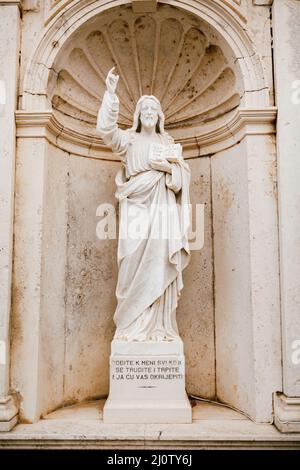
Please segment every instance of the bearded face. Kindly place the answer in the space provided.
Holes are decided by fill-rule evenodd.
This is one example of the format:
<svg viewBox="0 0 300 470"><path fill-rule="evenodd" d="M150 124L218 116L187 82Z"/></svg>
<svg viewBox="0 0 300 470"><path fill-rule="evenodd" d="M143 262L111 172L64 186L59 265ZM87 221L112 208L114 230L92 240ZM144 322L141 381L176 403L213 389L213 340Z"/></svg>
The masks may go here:
<svg viewBox="0 0 300 470"><path fill-rule="evenodd" d="M150 98L147 98L142 102L140 116L141 125L146 129L154 129L158 121L159 113L159 108L157 104L154 100Z"/></svg>

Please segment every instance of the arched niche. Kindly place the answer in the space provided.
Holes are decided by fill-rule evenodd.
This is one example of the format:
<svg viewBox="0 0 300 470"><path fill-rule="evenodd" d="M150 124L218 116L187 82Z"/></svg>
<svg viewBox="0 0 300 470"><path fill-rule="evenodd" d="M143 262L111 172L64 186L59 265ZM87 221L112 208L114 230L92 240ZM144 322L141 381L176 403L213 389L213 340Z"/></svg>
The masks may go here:
<svg viewBox="0 0 300 470"><path fill-rule="evenodd" d="M233 55L218 33L205 22L185 11L168 5L161 5L156 12L151 14L135 14L129 4L103 12L89 20L71 36L57 56L50 72L47 93L57 121L74 133L87 139L100 141L95 129L98 109L105 90L105 79L107 71L116 65L120 78L118 89L120 100L119 125L124 128L131 126L136 102L142 94L154 94L161 102L165 115L165 128L172 131L173 135L191 148L195 144L195 140L205 133L205 126L218 128L224 117L239 107L244 92L240 69Z"/></svg>
<svg viewBox="0 0 300 470"><path fill-rule="evenodd" d="M166 127L176 140L181 142L192 171L192 202L205 205L205 240L203 249L194 252L191 263L185 274L185 288L178 311L178 322L186 347L188 392L209 398L217 398L248 413L258 421L269 421L272 410L272 395L280 386L280 337L279 302L276 292L278 280L276 199L273 180L275 160L273 135L276 112L270 103L262 66L239 16L230 9L209 1L162 1L154 14L133 14L130 2L73 2L48 22L26 71L22 91L22 109L17 112L18 146L17 178L19 189L16 199L15 285L17 294L13 306L12 386L21 394L21 417L31 422L50 411L66 404L106 395L108 390L108 356L113 330L112 317L115 306L114 292L116 277L116 241L100 241L96 239L97 206L102 203L116 204L114 196L114 176L120 163L103 144L95 131L97 110L104 90L105 73L115 63L121 76L119 90L121 101L120 126L128 127L136 99L142 93L154 93L160 98L166 113ZM29 368L28 355L33 359Z"/></svg>

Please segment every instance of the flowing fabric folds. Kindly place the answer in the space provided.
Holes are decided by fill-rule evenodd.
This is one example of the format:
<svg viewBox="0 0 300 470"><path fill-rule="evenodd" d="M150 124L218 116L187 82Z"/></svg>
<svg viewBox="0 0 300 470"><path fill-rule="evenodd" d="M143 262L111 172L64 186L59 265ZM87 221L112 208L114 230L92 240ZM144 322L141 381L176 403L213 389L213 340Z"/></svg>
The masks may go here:
<svg viewBox="0 0 300 470"><path fill-rule="evenodd" d="M118 102L117 97L105 94L98 116L98 130L107 144L121 156L123 164L116 176L116 196L119 201L120 212L119 225L118 262L119 271L116 292L118 302L114 317L116 327L115 339L143 341L148 340L171 340L179 336L176 321L176 308L183 285L182 274L190 259L188 240L188 232L190 221L190 198L189 194L190 172L188 164L180 157L177 163L172 163L172 174L152 169L148 161L149 148L146 144L140 147L136 138L136 133L131 130L125 131L117 127ZM170 135L159 135L161 143L169 144L171 140Z"/></svg>

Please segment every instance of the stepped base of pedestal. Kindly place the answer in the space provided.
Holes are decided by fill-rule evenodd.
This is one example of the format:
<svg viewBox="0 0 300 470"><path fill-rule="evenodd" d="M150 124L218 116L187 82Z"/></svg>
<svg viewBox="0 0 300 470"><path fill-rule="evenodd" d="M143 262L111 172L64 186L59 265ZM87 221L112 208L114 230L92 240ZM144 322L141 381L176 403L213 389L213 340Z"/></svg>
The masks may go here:
<svg viewBox="0 0 300 470"><path fill-rule="evenodd" d="M11 419L7 421L1 421L0 424L0 432L8 432L13 429L16 424L17 424L18 420L18 416L16 416Z"/></svg>
<svg viewBox="0 0 300 470"><path fill-rule="evenodd" d="M284 433L300 433L300 397L288 397L281 393L277 393L274 397L274 423L278 430Z"/></svg>
<svg viewBox="0 0 300 470"><path fill-rule="evenodd" d="M103 412L103 419L105 423L123 423L132 424L136 423L145 424L187 424L192 422L192 413L191 406L187 397L183 400L153 401L147 401L149 400L131 402L112 399L108 399L105 404Z"/></svg>
<svg viewBox="0 0 300 470"><path fill-rule="evenodd" d="M191 407L185 391L185 359L183 353L183 346L181 341L149 343L127 343L119 341L112 341L112 353L110 357L110 389L109 396L103 411L104 422L111 423L131 423L158 424L191 423L192 419Z"/></svg>
<svg viewBox="0 0 300 470"><path fill-rule="evenodd" d="M11 430L17 423L18 419L18 411L13 399L10 395L5 397L0 397L0 432L7 432Z"/></svg>

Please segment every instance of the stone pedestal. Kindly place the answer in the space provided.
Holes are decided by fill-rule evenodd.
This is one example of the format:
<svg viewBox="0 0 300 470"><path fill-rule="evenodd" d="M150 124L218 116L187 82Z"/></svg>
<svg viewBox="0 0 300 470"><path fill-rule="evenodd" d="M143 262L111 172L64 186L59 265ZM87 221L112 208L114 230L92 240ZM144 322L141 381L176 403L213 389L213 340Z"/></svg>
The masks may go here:
<svg viewBox="0 0 300 470"><path fill-rule="evenodd" d="M8 397L0 397L0 432L7 432L11 430L16 424L18 420L18 410L11 396L6 396Z"/></svg>
<svg viewBox="0 0 300 470"><path fill-rule="evenodd" d="M276 87L276 103L278 108L277 135L278 198L279 216L279 242L281 317L282 341L282 359L283 387L279 388L283 393L275 395L274 404L275 425L282 432L300 432L300 364L298 350L300 335L299 308L300 304L300 259L298 255L299 247L300 214L299 210L300 192L299 178L300 174L300 135L299 131L300 119L300 84L299 80L300 72L300 62L296 59L299 48L300 33L299 29L300 19L300 2L296 0L274 0L272 9L274 46L274 72Z"/></svg>
<svg viewBox="0 0 300 470"><path fill-rule="evenodd" d="M300 174L300 135L299 131L300 121L300 89L299 85L300 69L300 61L295 59L298 53L300 36L299 30L300 18L300 3L296 0L274 0L273 5L274 59L274 66L276 89L276 103L278 107L277 134L278 197L279 213L279 226L280 272L282 347L283 393L288 397L297 397L300 401L300 363L294 359L294 354L300 335L299 311L300 303L300 267L299 246L300 214L299 210L300 192L299 178Z"/></svg>
<svg viewBox="0 0 300 470"><path fill-rule="evenodd" d="M300 397L288 397L283 394L275 394L274 399L274 422L279 431L284 432L300 432Z"/></svg>
<svg viewBox="0 0 300 470"><path fill-rule="evenodd" d="M156 343L152 342L133 342L113 341L111 350L110 363L110 392L103 411L104 422L111 423L150 423L155 424L192 423L192 413L190 404L185 391L185 364L182 341Z"/></svg>
<svg viewBox="0 0 300 470"><path fill-rule="evenodd" d="M17 409L9 395L10 387L10 348L11 332L10 325L11 317L12 275L13 253L14 218L15 172L16 163L15 158L16 139L15 130L15 112L17 104L17 97L19 66L20 38L20 1L6 1L0 1L0 84L2 92L0 94L0 197L0 279L0 431L10 431L17 421Z"/></svg>

